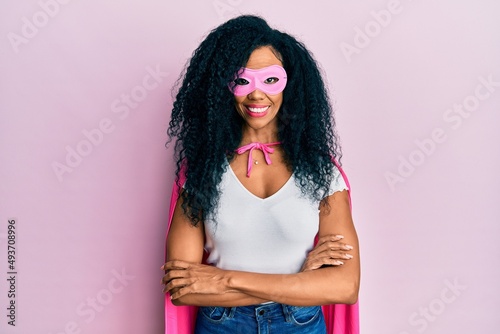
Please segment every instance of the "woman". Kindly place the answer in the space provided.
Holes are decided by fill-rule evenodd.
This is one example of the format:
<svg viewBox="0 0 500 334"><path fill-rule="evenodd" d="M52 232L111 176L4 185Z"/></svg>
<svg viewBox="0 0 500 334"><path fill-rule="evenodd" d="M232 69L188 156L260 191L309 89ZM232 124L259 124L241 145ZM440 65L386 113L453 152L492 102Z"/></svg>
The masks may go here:
<svg viewBox="0 0 500 334"><path fill-rule="evenodd" d="M191 315L195 308L174 305L198 306L194 333L357 333L357 301L360 271L358 242L351 216L348 188L336 165L340 150L335 133L328 96L316 63L304 45L288 34L270 28L263 19L253 16L240 16L225 23L212 31L195 51L184 74L175 100L168 134L176 138L177 174L167 244L167 261L162 268L166 273L161 282L165 284L168 333L192 333L189 321L180 317Z"/></svg>

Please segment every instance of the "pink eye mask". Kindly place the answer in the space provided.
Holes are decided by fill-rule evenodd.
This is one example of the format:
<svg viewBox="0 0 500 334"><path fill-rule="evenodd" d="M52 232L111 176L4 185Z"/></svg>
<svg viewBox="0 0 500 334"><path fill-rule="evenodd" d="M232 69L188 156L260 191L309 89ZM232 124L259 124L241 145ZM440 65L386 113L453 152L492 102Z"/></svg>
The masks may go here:
<svg viewBox="0 0 500 334"><path fill-rule="evenodd" d="M274 65L257 70L245 68L241 68L240 72L236 77L234 81L229 84L229 87L235 96L245 96L258 89L267 94L272 95L276 95L284 90L287 82L287 75L285 69L278 65Z"/></svg>

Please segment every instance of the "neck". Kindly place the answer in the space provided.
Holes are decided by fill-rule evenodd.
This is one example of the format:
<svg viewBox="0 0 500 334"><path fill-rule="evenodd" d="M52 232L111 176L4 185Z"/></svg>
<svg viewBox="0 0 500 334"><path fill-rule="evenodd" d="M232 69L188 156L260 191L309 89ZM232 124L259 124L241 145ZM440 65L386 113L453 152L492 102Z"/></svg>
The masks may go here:
<svg viewBox="0 0 500 334"><path fill-rule="evenodd" d="M276 131L272 131L261 129L244 129L241 140L240 145L245 145L253 142L266 143L276 142L279 141L277 129Z"/></svg>

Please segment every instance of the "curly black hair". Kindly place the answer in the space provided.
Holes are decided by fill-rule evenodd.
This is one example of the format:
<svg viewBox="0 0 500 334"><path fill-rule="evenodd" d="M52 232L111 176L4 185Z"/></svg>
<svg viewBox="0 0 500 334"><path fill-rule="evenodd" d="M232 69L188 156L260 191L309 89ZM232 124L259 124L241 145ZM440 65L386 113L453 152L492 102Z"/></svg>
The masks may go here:
<svg viewBox="0 0 500 334"><path fill-rule="evenodd" d="M175 136L176 182L179 187L183 186L184 190L181 194L184 212L195 226L217 210L219 195L218 186L225 171L226 160L231 161L242 137L242 119L236 111L234 105L234 96L227 87L240 68L245 65L253 51L259 47L270 46L282 62L287 74L287 84L283 94L283 102L278 115L278 136L285 154L285 163L293 171L296 182L303 193L313 200L321 201L326 195L332 180L334 166L331 159L340 160L341 150L334 126L333 112L318 64L304 44L289 34L271 28L263 18L251 15L242 15L226 22L211 31L195 51L174 88L177 92L174 102L168 130L169 139L167 145ZM180 175L184 171L187 181L181 186Z"/></svg>

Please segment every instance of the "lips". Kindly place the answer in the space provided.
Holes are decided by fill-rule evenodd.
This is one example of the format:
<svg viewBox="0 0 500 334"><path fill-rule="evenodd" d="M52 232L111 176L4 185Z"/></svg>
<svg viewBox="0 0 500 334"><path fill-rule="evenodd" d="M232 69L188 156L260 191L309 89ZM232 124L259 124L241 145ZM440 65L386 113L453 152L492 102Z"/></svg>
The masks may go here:
<svg viewBox="0 0 500 334"><path fill-rule="evenodd" d="M271 106L265 105L246 105L245 108L247 110L245 110L248 115L252 117L263 117L268 114L267 113L270 107Z"/></svg>

